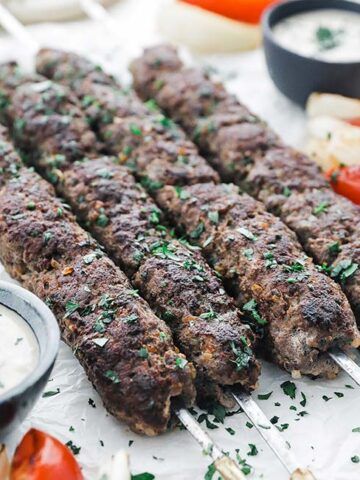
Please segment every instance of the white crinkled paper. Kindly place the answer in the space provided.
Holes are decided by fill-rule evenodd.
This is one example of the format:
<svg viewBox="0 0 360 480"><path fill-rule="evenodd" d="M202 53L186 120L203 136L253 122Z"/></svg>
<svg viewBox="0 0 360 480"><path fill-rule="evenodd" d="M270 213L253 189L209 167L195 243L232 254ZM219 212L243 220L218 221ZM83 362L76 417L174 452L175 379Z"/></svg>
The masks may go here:
<svg viewBox="0 0 360 480"><path fill-rule="evenodd" d="M81 448L78 458L83 468L86 479L95 479L98 466L119 449L129 449L133 473L151 472L160 480L203 480L210 459L204 456L196 444L185 431L172 432L157 438L141 438L107 414L98 395L91 386L69 348L62 344L56 364L46 391L55 391L59 388L61 393L40 400L21 428L9 438L9 446L12 450L25 431L33 425L56 436L65 443L70 440ZM352 463L351 456L360 455L360 433L351 431L360 425L360 389L344 387L354 383L343 373L334 381L296 379L297 393L294 401L284 394L279 384L290 379L289 375L265 363L258 392L254 395L273 392L268 400L256 400L269 418L279 417L278 425L288 423L289 427L282 434L289 442L301 465L310 467L319 480L355 480L360 478L360 464ZM139 53L142 47L159 41L155 28L155 15L159 0L129 0L120 3L112 12L119 34L116 46L101 25L95 25L87 21L63 24L43 24L29 28L40 44L73 50L85 54L128 81L126 66L131 58ZM228 88L257 113L264 117L288 143L300 146L305 135L305 119L302 111L278 93L268 76L262 50L241 55L221 56L193 59L200 64L214 66L226 81ZM224 426L209 432L222 448L234 454L235 448L254 467L249 479L286 480L289 476L254 429L246 426L247 419L243 413L226 419ZM0 61L16 58L29 69L33 60L26 49L17 42L4 36L0 42ZM257 456L248 456L249 444L255 444L259 452ZM9 279L0 265L0 280ZM300 405L301 391L307 398L305 406ZM233 436L226 430L230 426L236 432ZM325 402L323 395L331 399ZM305 410L307 414L297 415ZM289 409L294 405L297 410ZM275 406L278 401L282 406Z"/></svg>

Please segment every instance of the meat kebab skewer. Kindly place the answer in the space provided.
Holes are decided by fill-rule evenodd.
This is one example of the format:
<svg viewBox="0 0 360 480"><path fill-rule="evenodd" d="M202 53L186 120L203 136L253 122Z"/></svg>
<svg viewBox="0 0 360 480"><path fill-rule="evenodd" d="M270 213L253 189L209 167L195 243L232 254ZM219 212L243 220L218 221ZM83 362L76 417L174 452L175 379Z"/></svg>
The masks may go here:
<svg viewBox="0 0 360 480"><path fill-rule="evenodd" d="M237 402L244 406L247 412L251 411L251 417L267 442L271 439L270 446L279 457L289 471L295 475L307 475L307 479L311 476L310 472L299 469L298 470L296 462L291 453L290 453L286 444L279 435L275 428L251 399L252 398L242 393L235 397ZM184 424L188 425L190 418L185 410L180 410L178 414ZM10 79L11 88L13 88L19 79L11 76L5 75L8 81ZM221 452L213 448L212 453L217 459ZM223 459L218 460L218 470L222 465L221 461L226 461ZM48 168L54 168L54 163L51 160ZM59 162L62 164L62 162L58 156L55 163ZM234 351L232 347L233 353L239 354L239 350ZM242 356L241 361L243 362L245 356ZM40 107L37 104L35 111ZM44 169L46 163L41 165ZM44 146L48 146L46 140ZM262 430L266 427L266 433ZM11 83L14 78L15 84ZM245 355L250 355L247 351ZM261 422L258 427L257 422ZM33 124L36 125L36 120ZM55 120L55 125L58 123ZM192 421L193 426L194 428L194 422ZM10 64L10 70L12 67ZM244 348L244 342L242 346Z"/></svg>
<svg viewBox="0 0 360 480"><path fill-rule="evenodd" d="M104 401L106 408L118 418L124 420L135 431L149 435L160 434L169 425L171 410L175 410L179 418L214 460L216 468L226 479L239 479L243 477L237 465L220 450L183 407L192 405L195 397L194 378L194 368L174 346L169 328L155 315L132 287L123 273L113 265L93 239L75 223L75 219L68 211L68 207L55 197L53 188L32 171L25 168L7 140L2 139L1 180L7 180L0 192L0 203L1 259L11 275L47 302L57 315L64 338L73 349ZM63 138L64 144L69 146L73 139ZM172 397L179 397L179 402L171 401ZM252 355L250 349L246 349L248 356ZM77 147L86 145L78 142Z"/></svg>
<svg viewBox="0 0 360 480"><path fill-rule="evenodd" d="M147 50L132 66L135 88L144 99L154 98L170 117L179 122L187 131L218 172L223 180L234 182L251 195L264 203L267 209L278 216L296 233L306 252L334 278L338 281L349 300L358 321L360 321L360 208L334 192L314 162L304 155L285 145L267 125L253 114L232 95L226 91L222 84L213 80L199 69L185 68L174 48L161 46Z"/></svg>
<svg viewBox="0 0 360 480"><path fill-rule="evenodd" d="M242 305L251 310L254 319L274 327L274 333L266 331L273 360L285 368L315 375L324 374L331 375L333 366L323 357L324 364L318 365L309 352L306 335L310 336L312 343L316 335L313 322L319 321L318 350L326 350L323 343L334 339L326 339L329 325L338 322L339 332L346 330L345 312L352 326L356 329L350 308L339 288L329 279L317 271L311 261L304 255L293 234L279 221L265 212L261 205L245 195L240 196L235 187L217 184L215 171L211 182L211 173L193 145L185 140L182 132L161 115L139 114L140 105L135 96L128 93L124 94L115 80L101 72L83 58L62 52L43 50L38 55L38 69L47 76L66 83L80 96L89 120L110 152L121 155L154 194L160 205L174 218L180 220L193 241L203 246L203 251L222 274ZM282 322L288 315L290 319L284 322L291 330L281 339L278 334L284 327L278 326L277 321ZM233 244L237 246L238 258L227 251ZM261 285L267 285L269 297L264 294ZM290 310L286 310L286 306L292 299L294 304ZM294 316L299 324L300 328L294 326ZM282 308L281 302L284 297L288 299ZM278 291L277 305L273 303ZM326 320L321 331L321 320ZM281 281L281 292L278 286Z"/></svg>

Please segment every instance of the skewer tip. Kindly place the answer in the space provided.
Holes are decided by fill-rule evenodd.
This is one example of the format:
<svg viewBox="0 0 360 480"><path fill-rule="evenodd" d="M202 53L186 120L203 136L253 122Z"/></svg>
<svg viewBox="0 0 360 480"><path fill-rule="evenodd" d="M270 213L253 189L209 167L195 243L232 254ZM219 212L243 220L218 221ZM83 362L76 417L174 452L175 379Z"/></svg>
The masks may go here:
<svg viewBox="0 0 360 480"><path fill-rule="evenodd" d="M226 480L245 480L245 477L234 460L229 457L225 455L215 460L214 464L216 469L222 476Z"/></svg>

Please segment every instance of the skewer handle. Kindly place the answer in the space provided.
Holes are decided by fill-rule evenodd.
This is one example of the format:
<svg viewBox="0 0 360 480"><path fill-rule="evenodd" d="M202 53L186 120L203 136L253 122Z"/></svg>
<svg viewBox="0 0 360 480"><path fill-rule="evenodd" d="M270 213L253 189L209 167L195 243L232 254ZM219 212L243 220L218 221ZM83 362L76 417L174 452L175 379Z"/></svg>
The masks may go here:
<svg viewBox="0 0 360 480"><path fill-rule="evenodd" d="M221 475L224 480L245 480L245 477L240 468L231 458L224 454L211 438L200 426L188 410L181 408L175 412L181 422L193 437L201 446L204 452L210 456L214 461L214 465L216 469Z"/></svg>
<svg viewBox="0 0 360 480"><path fill-rule="evenodd" d="M238 465L229 456L224 455L216 460L215 459L214 465L216 469L221 475L224 480L245 480L245 477L239 469Z"/></svg>

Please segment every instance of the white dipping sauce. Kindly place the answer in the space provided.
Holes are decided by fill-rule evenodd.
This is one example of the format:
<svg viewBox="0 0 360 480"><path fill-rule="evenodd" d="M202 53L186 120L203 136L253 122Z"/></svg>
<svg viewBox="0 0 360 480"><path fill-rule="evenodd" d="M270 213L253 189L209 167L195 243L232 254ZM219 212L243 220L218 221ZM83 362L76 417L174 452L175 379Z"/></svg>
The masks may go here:
<svg viewBox="0 0 360 480"><path fill-rule="evenodd" d="M1 304L0 305L0 396L15 386L19 384L34 370L38 363L39 357L39 349L36 337L27 323L15 312Z"/></svg>
<svg viewBox="0 0 360 480"><path fill-rule="evenodd" d="M307 57L311 57L330 62L343 62L360 61L360 13L342 10L343 9L321 9L295 14L282 20L273 27L273 32L276 39L280 45L289 50Z"/></svg>

